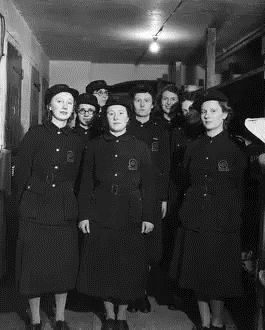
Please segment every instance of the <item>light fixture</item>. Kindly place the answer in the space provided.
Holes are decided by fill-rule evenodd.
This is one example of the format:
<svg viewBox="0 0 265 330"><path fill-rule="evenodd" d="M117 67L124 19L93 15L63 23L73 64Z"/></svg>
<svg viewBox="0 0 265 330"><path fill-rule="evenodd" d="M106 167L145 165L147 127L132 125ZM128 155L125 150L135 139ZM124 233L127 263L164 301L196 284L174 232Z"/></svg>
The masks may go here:
<svg viewBox="0 0 265 330"><path fill-rule="evenodd" d="M159 51L160 47L160 46L157 41L158 37L157 39L157 36L154 36L153 38L153 42L151 43L149 47L149 51L153 53L157 53Z"/></svg>
<svg viewBox="0 0 265 330"><path fill-rule="evenodd" d="M157 32L153 37L153 41L154 40L150 45L149 48L148 48L150 52L155 53L156 53L159 51L160 47L158 43L157 44L157 40L159 33L161 33L163 29L166 24L173 16L181 6L184 1L185 0L179 0L175 8L174 9L165 20ZM146 48L138 58L135 63L136 67L140 63L147 52L147 50Z"/></svg>

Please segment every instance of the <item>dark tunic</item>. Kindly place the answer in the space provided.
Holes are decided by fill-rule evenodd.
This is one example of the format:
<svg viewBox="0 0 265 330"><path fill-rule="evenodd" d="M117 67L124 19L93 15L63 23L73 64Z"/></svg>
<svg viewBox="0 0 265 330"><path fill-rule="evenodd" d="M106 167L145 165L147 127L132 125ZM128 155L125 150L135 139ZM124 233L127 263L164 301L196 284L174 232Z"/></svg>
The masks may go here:
<svg viewBox="0 0 265 330"><path fill-rule="evenodd" d="M78 195L80 187L81 182L81 178L83 169L83 165L86 151L88 145L92 138L93 139L94 139L99 136L98 126L95 123L95 121L92 122L87 129L84 129L84 128L80 126L79 121L77 121L77 125L73 128L73 131L82 139L83 143L83 147L84 147L80 163L80 165L75 186L75 191L76 195Z"/></svg>
<svg viewBox="0 0 265 330"><path fill-rule="evenodd" d="M169 171L170 173L170 145L169 134L160 118L150 118L149 121L143 124L136 119L132 120L128 128L130 134L143 141L147 144L151 153L152 161L155 168L155 190L156 200L153 215L154 221L156 225L154 230L149 237L149 247L150 259L152 262L156 262L161 259L162 253L162 237L161 214L161 201L168 201Z"/></svg>
<svg viewBox="0 0 265 330"><path fill-rule="evenodd" d="M229 138L229 134L225 131L212 138L205 135L188 145L184 160L184 166L189 175L189 184L184 201L180 210L180 218L185 231L183 254L183 262L180 277L180 283L181 287L190 289L212 298L239 296L242 292L241 269L241 249L240 238L243 186L244 171L246 166L246 157L243 151Z"/></svg>
<svg viewBox="0 0 265 330"><path fill-rule="evenodd" d="M153 200L153 171L150 153L146 144L127 134L117 137L108 133L100 138L92 140L87 150L79 197L80 221L90 219L90 234L86 235L80 266L77 286L78 290L91 296L100 297L107 300L123 303L145 296L145 280L148 269L147 264L148 257L146 253L146 234L141 234L142 221L153 222L152 214Z"/></svg>
<svg viewBox="0 0 265 330"><path fill-rule="evenodd" d="M74 185L79 166L83 146L79 137L68 127L60 129L51 122L47 122L42 125L35 126L28 131L20 144L15 164L15 180L17 187L17 198L19 206L20 224L17 251L17 276L20 293L36 297L45 292L64 292L74 287L78 268L77 230L78 206L74 191Z"/></svg>
<svg viewBox="0 0 265 330"><path fill-rule="evenodd" d="M171 167L170 174L169 195L168 218L167 216L168 228L168 234L165 241L169 244L175 243L176 239L179 244L179 250L176 249L176 244L173 258L176 263L176 272L178 268L179 256L181 255L180 250L182 247L183 231L180 225L179 210L183 201L185 190L187 186L187 177L184 170L183 163L185 152L188 144L197 138L202 135L202 126L200 123L192 124L187 123L187 121L179 118L172 133L171 144ZM173 251L171 249L167 258L168 262L172 256Z"/></svg>

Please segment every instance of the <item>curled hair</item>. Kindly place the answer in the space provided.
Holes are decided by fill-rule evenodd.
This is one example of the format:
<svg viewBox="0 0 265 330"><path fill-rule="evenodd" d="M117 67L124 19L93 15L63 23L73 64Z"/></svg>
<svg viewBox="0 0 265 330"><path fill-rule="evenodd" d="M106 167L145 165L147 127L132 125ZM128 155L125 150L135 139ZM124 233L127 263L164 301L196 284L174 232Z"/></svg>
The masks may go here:
<svg viewBox="0 0 265 330"><path fill-rule="evenodd" d="M233 117L233 111L232 107L227 103L229 102L218 101L219 104L221 108L224 113L227 113L227 117L224 119L223 123L223 127L226 131L227 130L230 123Z"/></svg>
<svg viewBox="0 0 265 330"><path fill-rule="evenodd" d="M178 104L180 100L180 90L176 87L177 86L173 84L169 84L165 86L159 91L158 95L157 93L156 101L156 105L161 108L161 104L162 96L165 91L168 91L173 93L177 95L179 99L178 103L177 101Z"/></svg>
<svg viewBox="0 0 265 330"><path fill-rule="evenodd" d="M180 90L173 84L168 84L161 89L157 95L155 103L155 107L154 110L155 114L158 114L162 112L162 107L161 105L163 93L167 91L176 94L178 97L178 102L177 102L172 106L172 110L171 114L177 114L175 113L181 114L180 103Z"/></svg>

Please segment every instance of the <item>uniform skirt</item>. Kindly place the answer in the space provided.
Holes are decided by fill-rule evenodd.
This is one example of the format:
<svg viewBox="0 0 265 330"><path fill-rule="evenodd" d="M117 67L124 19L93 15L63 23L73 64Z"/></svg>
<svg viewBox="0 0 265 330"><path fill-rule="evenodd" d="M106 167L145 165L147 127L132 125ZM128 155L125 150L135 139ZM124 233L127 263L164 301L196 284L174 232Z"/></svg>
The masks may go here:
<svg viewBox="0 0 265 330"><path fill-rule="evenodd" d="M19 291L21 294L33 297L37 297L44 293L52 292L57 293L63 293L75 287L78 268L78 245L77 228L76 223L68 224L61 226L44 225L37 223L25 221L20 221L17 249L17 260L16 275Z"/></svg>
<svg viewBox="0 0 265 330"><path fill-rule="evenodd" d="M141 234L141 223L136 224L124 227L117 230L109 228L100 227L99 223L93 222L90 225L90 234L86 234L85 240L81 257L79 274L77 284L77 290L90 296L101 298L106 301L111 301L120 304L127 304L128 302L145 296L146 280L148 270L146 252L146 234Z"/></svg>
<svg viewBox="0 0 265 330"><path fill-rule="evenodd" d="M216 232L200 233L186 229L184 233L182 262L179 281L180 287L187 289L191 289L202 298L217 299L235 297L242 295L242 277L241 252L240 235L235 233L218 233Z"/></svg>

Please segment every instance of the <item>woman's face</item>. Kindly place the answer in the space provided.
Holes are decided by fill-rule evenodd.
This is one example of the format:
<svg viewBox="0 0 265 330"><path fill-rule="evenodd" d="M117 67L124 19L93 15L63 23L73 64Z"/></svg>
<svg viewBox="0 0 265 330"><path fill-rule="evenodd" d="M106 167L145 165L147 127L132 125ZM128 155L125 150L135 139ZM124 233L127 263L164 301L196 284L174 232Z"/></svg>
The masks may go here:
<svg viewBox="0 0 265 330"><path fill-rule="evenodd" d="M223 123L226 118L228 114L222 110L222 109L218 101L214 100L210 100L203 103L201 107L201 119L203 124L207 131L222 131L223 129Z"/></svg>
<svg viewBox="0 0 265 330"><path fill-rule="evenodd" d="M134 109L136 116L141 117L148 117L150 114L153 107L152 96L151 94L147 92L142 92L144 93L136 93L134 97L133 103L134 105Z"/></svg>
<svg viewBox="0 0 265 330"><path fill-rule="evenodd" d="M109 95L107 90L103 89L99 89L101 90L94 91L93 94L95 96L96 96L99 106L102 107L105 105L108 99L108 95Z"/></svg>
<svg viewBox="0 0 265 330"><path fill-rule="evenodd" d="M186 117L188 116L190 111L190 107L192 106L193 102L194 101L186 100L182 102L181 107L183 116Z"/></svg>
<svg viewBox="0 0 265 330"><path fill-rule="evenodd" d="M96 111L96 107L92 105L88 104L81 104L78 106L78 110L77 112L79 120L79 121L83 126L87 126L90 124L94 117Z"/></svg>
<svg viewBox="0 0 265 330"><path fill-rule="evenodd" d="M122 132L126 130L126 127L128 123L129 119L126 107L125 107L121 105L111 105L113 106L109 106L107 110L107 118L109 126L110 131L116 133Z"/></svg>
<svg viewBox="0 0 265 330"><path fill-rule="evenodd" d="M164 91L162 95L161 101L161 105L163 112L167 113L167 114L171 112L172 110L172 106L177 103L179 102L179 100L178 95L172 92L168 91Z"/></svg>
<svg viewBox="0 0 265 330"><path fill-rule="evenodd" d="M74 99L71 93L66 92L62 92L53 96L50 103L49 108L52 114L52 121L67 121L70 117L73 112L74 106Z"/></svg>

